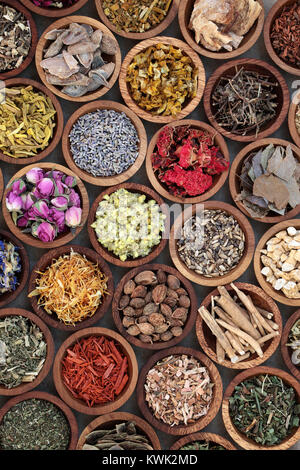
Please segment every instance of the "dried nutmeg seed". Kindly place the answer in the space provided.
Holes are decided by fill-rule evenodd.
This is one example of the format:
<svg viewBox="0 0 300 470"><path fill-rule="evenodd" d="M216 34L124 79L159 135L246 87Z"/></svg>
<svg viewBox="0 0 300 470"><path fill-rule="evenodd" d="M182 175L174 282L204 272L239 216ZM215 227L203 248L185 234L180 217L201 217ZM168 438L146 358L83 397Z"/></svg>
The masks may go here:
<svg viewBox="0 0 300 470"><path fill-rule="evenodd" d="M141 334L137 337L144 343L151 343L153 342L153 338L149 335Z"/></svg>
<svg viewBox="0 0 300 470"><path fill-rule="evenodd" d="M145 306L145 300L143 298L139 298L137 297L130 300L130 306L137 309L142 308Z"/></svg>
<svg viewBox="0 0 300 470"><path fill-rule="evenodd" d="M165 323L165 318L162 314L158 313L152 313L147 317L149 322L150 323L154 326L160 325L164 323Z"/></svg>
<svg viewBox="0 0 300 470"><path fill-rule="evenodd" d="M138 326L140 330L140 332L146 335L152 335L150 334L154 333L154 326L149 323L140 323Z"/></svg>
<svg viewBox="0 0 300 470"><path fill-rule="evenodd" d="M157 272L157 279L159 284L165 284L167 280L167 276L165 272L161 269L160 268Z"/></svg>
<svg viewBox="0 0 300 470"><path fill-rule="evenodd" d="M166 297L167 292L167 288L166 285L162 284L161 284L159 285L158 285L153 289L152 296L154 303L158 305L159 304L163 303Z"/></svg>
<svg viewBox="0 0 300 470"><path fill-rule="evenodd" d="M128 280L124 285L123 291L125 295L131 295L136 286L135 282L132 280Z"/></svg>
<svg viewBox="0 0 300 470"><path fill-rule="evenodd" d="M125 309L129 304L130 300L130 297L128 295L124 295L120 298L119 305L118 309L121 310Z"/></svg>
<svg viewBox="0 0 300 470"><path fill-rule="evenodd" d="M161 313L165 316L171 316L172 314L172 308L168 305L164 303L160 304L160 309Z"/></svg>
<svg viewBox="0 0 300 470"><path fill-rule="evenodd" d="M137 274L135 278L135 282L138 284L145 285L152 285L156 283L157 282L157 278L153 272L151 271L143 271L138 274Z"/></svg>
<svg viewBox="0 0 300 470"><path fill-rule="evenodd" d="M164 342L171 340L173 337L173 335L171 331L170 330L166 331L167 332L161 334L161 341L165 341Z"/></svg>
<svg viewBox="0 0 300 470"><path fill-rule="evenodd" d="M157 313L159 310L159 306L153 303L146 304L143 310L143 314L145 315L149 315L153 313Z"/></svg>
<svg viewBox="0 0 300 470"><path fill-rule="evenodd" d="M170 330L174 337L178 337L179 336L183 333L183 329L179 326L174 326L176 327L171 328L171 330Z"/></svg>
<svg viewBox="0 0 300 470"><path fill-rule="evenodd" d="M179 298L178 303L180 307L189 308L191 303L189 297L185 295L181 295Z"/></svg>
<svg viewBox="0 0 300 470"><path fill-rule="evenodd" d="M141 285L137 285L139 286L136 286L134 290L133 290L131 294L131 298L137 298L135 297L145 298L147 293L147 289L146 286Z"/></svg>
<svg viewBox="0 0 300 470"><path fill-rule="evenodd" d="M167 284L169 288L175 290L180 288L180 280L175 276L170 274L170 275L167 276Z"/></svg>
<svg viewBox="0 0 300 470"><path fill-rule="evenodd" d="M124 316L122 320L122 323L125 328L127 328L134 324L135 322L133 317Z"/></svg>
<svg viewBox="0 0 300 470"><path fill-rule="evenodd" d="M140 330L139 326L135 324L135 325L130 326L127 330L127 332L129 335L136 336L140 334Z"/></svg>

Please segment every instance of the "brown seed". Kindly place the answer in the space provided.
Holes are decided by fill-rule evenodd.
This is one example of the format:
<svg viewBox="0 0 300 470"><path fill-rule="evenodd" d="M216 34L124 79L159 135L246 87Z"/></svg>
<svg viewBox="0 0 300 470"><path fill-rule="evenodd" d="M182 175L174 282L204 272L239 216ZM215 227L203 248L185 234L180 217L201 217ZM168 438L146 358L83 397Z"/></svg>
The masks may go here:
<svg viewBox="0 0 300 470"><path fill-rule="evenodd" d="M163 303L165 299L167 293L167 289L166 285L162 284L161 284L159 285L158 285L153 289L152 296L154 303L158 305L159 304Z"/></svg>
<svg viewBox="0 0 300 470"><path fill-rule="evenodd" d="M165 318L162 314L158 313L154 313L150 314L148 319L149 323L150 323L154 326L160 325L164 323L165 322Z"/></svg>
<svg viewBox="0 0 300 470"><path fill-rule="evenodd" d="M129 335L136 336L140 334L140 330L138 325L135 324L135 325L130 326L127 330L127 332Z"/></svg>
<svg viewBox="0 0 300 470"><path fill-rule="evenodd" d="M172 297L170 298L176 299L177 302L179 298L179 296L175 290L168 288L167 291L167 297Z"/></svg>
<svg viewBox="0 0 300 470"><path fill-rule="evenodd" d="M157 272L157 279L160 284L165 284L167 280L167 278L166 274L163 270L159 269Z"/></svg>
<svg viewBox="0 0 300 470"><path fill-rule="evenodd" d="M178 302L180 307L189 308L190 306L190 299L189 297L185 295L181 295Z"/></svg>
<svg viewBox="0 0 300 470"><path fill-rule="evenodd" d="M138 320L136 320L138 324L147 322L148 321L148 317L144 315L141 315L141 316L136 319Z"/></svg>
<svg viewBox="0 0 300 470"><path fill-rule="evenodd" d="M138 284L145 285L152 285L156 283L157 281L157 279L155 275L152 271L143 271L138 274L137 274L135 278L135 282Z"/></svg>
<svg viewBox="0 0 300 470"><path fill-rule="evenodd" d="M123 287L124 294L128 295L132 295L131 294L136 286L135 282L132 280L127 281L124 285L124 289Z"/></svg>
<svg viewBox="0 0 300 470"><path fill-rule="evenodd" d="M135 322L133 318L133 317L124 316L122 320L122 323L125 328L127 328L134 324Z"/></svg>
<svg viewBox="0 0 300 470"><path fill-rule="evenodd" d="M183 288L178 288L180 289L176 289L176 292L179 296L184 295L188 296L188 292Z"/></svg>
<svg viewBox="0 0 300 470"><path fill-rule="evenodd" d="M149 315L153 313L157 313L159 310L159 306L153 303L146 304L143 310L143 314L145 315Z"/></svg>
<svg viewBox="0 0 300 470"><path fill-rule="evenodd" d="M126 307L123 311L124 316L134 317L135 315L135 309L130 306Z"/></svg>
<svg viewBox="0 0 300 470"><path fill-rule="evenodd" d="M170 275L167 276L167 283L169 287L170 288L174 290L179 289L180 287L180 280L175 276L170 274Z"/></svg>
<svg viewBox="0 0 300 470"><path fill-rule="evenodd" d="M130 301L130 297L127 295L123 295L120 300L119 303L119 310L122 310L128 306Z"/></svg>
<svg viewBox="0 0 300 470"><path fill-rule="evenodd" d="M130 300L130 306L134 308L143 308L145 305L145 300L143 298L139 298L137 297Z"/></svg>
<svg viewBox="0 0 300 470"><path fill-rule="evenodd" d="M155 326L155 333L161 334L165 332L169 329L169 324L167 323L163 323L163 324Z"/></svg>
<svg viewBox="0 0 300 470"><path fill-rule="evenodd" d="M187 309L182 307L178 308L172 313L172 318L177 319L181 319L186 317L187 313Z"/></svg>
<svg viewBox="0 0 300 470"><path fill-rule="evenodd" d="M139 317L143 315L143 308L136 308L135 311L135 315L133 316L138 317Z"/></svg>
<svg viewBox="0 0 300 470"><path fill-rule="evenodd" d="M164 303L160 304L160 310L163 315L167 316L171 316L172 314L172 308L168 305Z"/></svg>
<svg viewBox="0 0 300 470"><path fill-rule="evenodd" d="M167 331L166 332L161 334L161 340L165 342L171 340L173 337L173 335L171 331L169 330Z"/></svg>
<svg viewBox="0 0 300 470"><path fill-rule="evenodd" d="M154 333L151 337L153 342L159 342L160 340L160 334Z"/></svg>
<svg viewBox="0 0 300 470"><path fill-rule="evenodd" d="M151 335L153 332L154 334L154 326L149 323L145 322L146 323L140 323L138 326L142 334Z"/></svg>
<svg viewBox="0 0 300 470"><path fill-rule="evenodd" d="M176 327L171 328L171 330L170 330L173 335L173 336L177 337L181 335L183 333L183 329L179 326L174 326Z"/></svg>
<svg viewBox="0 0 300 470"><path fill-rule="evenodd" d="M170 327L183 326L184 324L184 322L180 319L176 319L172 318L168 320L169 325Z"/></svg>
<svg viewBox="0 0 300 470"><path fill-rule="evenodd" d="M147 289L146 286L141 285L137 285L139 286L136 286L131 295L131 298L137 298L135 297L145 298L147 293Z"/></svg>
<svg viewBox="0 0 300 470"><path fill-rule="evenodd" d="M152 291L148 291L145 297L145 300L146 304L151 303L152 301Z"/></svg>
<svg viewBox="0 0 300 470"><path fill-rule="evenodd" d="M173 298L168 296L164 301L164 305L165 304L171 307L171 308L175 307L177 303L177 299Z"/></svg>
<svg viewBox="0 0 300 470"><path fill-rule="evenodd" d="M152 343L153 341L152 337L149 335L141 334L137 337L144 343Z"/></svg>

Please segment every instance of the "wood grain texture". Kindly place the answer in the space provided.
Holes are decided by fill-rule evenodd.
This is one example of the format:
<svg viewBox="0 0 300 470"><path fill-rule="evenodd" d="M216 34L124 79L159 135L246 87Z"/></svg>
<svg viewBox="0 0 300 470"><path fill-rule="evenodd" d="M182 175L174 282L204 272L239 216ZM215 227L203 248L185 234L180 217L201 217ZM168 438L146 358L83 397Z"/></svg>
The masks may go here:
<svg viewBox="0 0 300 470"><path fill-rule="evenodd" d="M13 396L22 394L30 391L35 388L45 379L49 372L53 361L54 355L54 343L51 332L42 320L37 316L31 312L23 309L17 308L9 308L5 309L0 309L0 320L2 320L6 317L11 316L21 316L29 319L31 322L39 327L43 334L47 347L46 355L44 364L40 372L37 376L34 381L26 383L21 384L16 387L10 389L4 386L0 386L0 396Z"/></svg>
<svg viewBox="0 0 300 470"><path fill-rule="evenodd" d="M282 332L282 319L280 311L278 307L271 297L266 294L262 289L254 285L246 283L236 282L234 285L247 295L249 295L255 305L268 311L273 313L274 317L272 319L279 327L278 332L279 334L261 346L264 354L264 355L261 359L256 353L252 354L248 359L237 363L232 363L226 356L224 361L222 363L218 361L216 351L216 338L203 320L200 315L197 316L196 325L196 334L200 345L204 352L215 362L227 368L234 369L249 369L260 365L272 356L278 347L279 345ZM218 289L214 289L211 293L206 296L200 305L206 307L210 312L211 304L211 297L219 295ZM226 288L231 295L236 295L233 289L230 285L226 285Z"/></svg>
<svg viewBox="0 0 300 470"><path fill-rule="evenodd" d="M49 144L45 149L39 152L35 155L30 157L21 158L17 158L11 157L7 155L0 151L0 160L1 160L7 163L19 165L28 165L42 160L52 153L57 146L61 138L63 131L64 124L64 120L63 113L61 105L59 101L51 91L46 87L37 81L21 77L12 78L4 81L7 88L13 87L25 86L32 86L34 90L42 93L50 98L54 107L56 111L56 115L54 117L55 127L53 131L53 136L51 140L50 138Z"/></svg>
<svg viewBox="0 0 300 470"><path fill-rule="evenodd" d="M71 333L84 328L90 327L101 320L108 310L113 298L114 290L114 282L112 273L108 265L98 253L88 248L78 245L66 245L46 252L35 265L30 275L28 287L28 293L32 292L36 287L36 281L39 276L38 272L44 272L51 263L58 259L60 256L67 255L73 250L74 252L86 257L86 259L97 265L105 275L108 278L107 285L108 294L104 297L103 301L93 315L74 325L66 325L58 319L57 315L54 312L52 315L48 314L44 308L38 304L38 296L32 297L29 300L34 311L45 323L54 328Z"/></svg>
<svg viewBox="0 0 300 470"><path fill-rule="evenodd" d="M36 47L38 40L38 34L36 24L31 14L19 1L15 0L5 0L3 3L13 8L17 11L22 13L25 17L29 23L31 32L31 45L28 54L19 67L15 69L7 71L0 72L0 80L8 79L20 74L29 66L32 61L34 57Z"/></svg>
<svg viewBox="0 0 300 470"><path fill-rule="evenodd" d="M178 271L172 267L161 264L148 264L146 265L140 266L128 272L119 282L114 295L112 306L112 315L116 326L122 336L129 342L135 346L150 350L159 350L172 347L182 341L189 333L195 324L197 312L197 298L192 284ZM177 277L180 281L182 286L188 293L191 303L187 320L183 328L183 332L180 336L172 338L170 341L153 343L151 344L142 342L138 337L134 337L128 333L122 322L123 315L118 308L120 299L123 294L123 289L125 284L128 280L132 279L139 273L146 270L157 272L160 269L164 270L167 274L171 274Z"/></svg>
<svg viewBox="0 0 300 470"><path fill-rule="evenodd" d="M123 412L115 412L100 416L95 419L85 427L80 436L78 442L77 446L77 450L83 450L82 448L85 442L86 436L91 432L97 429L111 429L117 424L130 421L134 422L138 431L143 435L148 438L154 450L161 450L161 446L157 435L154 429L144 420L138 416L131 413Z"/></svg>
<svg viewBox="0 0 300 470"><path fill-rule="evenodd" d="M38 7L38 6L34 4L32 0L20 0L27 8L33 12L38 15L46 16L52 18L62 17L70 15L74 13L80 9L86 4L88 0L79 0L71 6L70 7L62 8L46 8Z"/></svg>
<svg viewBox="0 0 300 470"><path fill-rule="evenodd" d="M67 450L75 450L78 438L78 427L77 422L75 416L68 406L61 400L56 396L46 392L38 391L31 391L18 396L12 398L8 401L5 404L0 410L0 425L4 416L12 407L21 402L27 400L34 399L38 399L47 401L52 403L58 407L63 413L69 425L70 429L70 440L69 445Z"/></svg>
<svg viewBox="0 0 300 470"><path fill-rule="evenodd" d="M108 250L98 242L97 236L95 230L91 226L95 220L96 216L96 212L99 204L105 195L109 195L122 188L126 189L130 192L142 194L146 195L146 201L154 199L161 208L161 211L166 215L165 226L165 232L167 235L167 232L169 217L164 201L151 189L143 185L132 183L123 183L108 188L101 193L94 201L90 210L87 223L88 233L90 241L94 249L107 261L117 266L127 268L132 268L146 264L154 260L164 249L167 243L167 238L163 236L159 244L155 246L147 256L134 259L131 258L125 261L121 261L119 257L115 256L112 252Z"/></svg>
<svg viewBox="0 0 300 470"><path fill-rule="evenodd" d="M79 103L91 101L101 97L110 90L116 81L119 75L121 64L121 52L117 40L108 28L100 22L92 18L81 16L67 16L52 23L42 34L37 44L35 56L35 61L36 67L39 77L46 87L59 97L72 102ZM67 28L69 24L75 22L81 24L87 24L91 26L95 29L101 29L106 34L112 37L117 42L117 53L113 56L108 56L103 53L103 59L107 61L115 63L115 69L108 81L109 87L102 87L95 91L91 92L79 97L72 97L62 92L62 88L58 88L58 87L48 83L46 79L46 75L44 70L40 65L41 62L44 56L44 50L50 45L50 41L45 39L45 35L50 31L54 29Z"/></svg>
<svg viewBox="0 0 300 470"><path fill-rule="evenodd" d="M107 328L94 327L83 329L72 334L62 343L55 357L53 368L53 378L56 389L62 400L72 408L86 415L103 415L115 411L125 404L135 390L138 376L138 366L136 357L134 351L128 342L120 335L116 332ZM129 378L125 387L117 398L112 402L108 402L102 405L96 405L92 407L87 406L84 401L74 398L70 391L65 386L62 379L61 370L61 363L65 356L66 350L79 340L90 336L104 336L110 340L113 340L119 344L123 352L126 356L128 360L128 372Z"/></svg>
<svg viewBox="0 0 300 470"><path fill-rule="evenodd" d="M75 229L75 231L68 230L64 233L59 234L52 242L43 242L29 234L23 232L15 225L9 212L6 207L6 196L9 190L9 186L14 180L23 177L30 169L38 167L34 164L26 166L17 172L7 185L2 200L2 211L5 222L9 229L18 239L31 246L45 249L49 249L64 245L68 243L76 237L81 231L87 219L89 211L89 201L87 192L81 180L68 168L56 163L47 162L45 163L39 163L38 168L41 168L47 170L55 169L69 175L76 177L77 181L77 185L75 188L79 195L81 200L82 215L81 220L81 225Z"/></svg>
<svg viewBox="0 0 300 470"><path fill-rule="evenodd" d="M262 7L262 11L252 27L244 37L239 47L230 52L225 52L225 48L218 52L210 51L196 42L195 39L195 34L193 30L189 29L189 24L195 1L193 0L181 0L180 7L178 13L178 19L181 32L186 42L199 54L212 59L221 60L230 60L241 55L249 50L256 42L260 36L263 28L265 12L264 7L263 0L258 0Z"/></svg>
<svg viewBox="0 0 300 470"><path fill-rule="evenodd" d="M193 205L184 210L176 219L170 231L169 246L170 255L175 266L185 277L199 285L213 287L211 286L225 285L231 283L237 279L246 271L252 260L254 252L255 242L255 236L251 225L245 216L237 209L229 204L218 201L205 201L203 204ZM177 246L177 241L180 237L180 232L183 224L193 216L197 214L201 214L202 210L222 210L231 215L235 218L243 231L245 235L245 247L244 252L237 266L226 275L210 278L198 274L194 271L188 268L179 256Z"/></svg>
<svg viewBox="0 0 300 470"><path fill-rule="evenodd" d="M274 236L279 232L286 229L291 226L297 228L295 229L300 230L300 219L289 219L291 220L286 220L274 225L268 230L264 234L260 239L257 245L255 250L253 262L254 270L257 280L264 291L271 297L275 300L281 303L286 305L295 307L300 306L300 299L290 299L285 296L281 291L276 291L272 286L261 273L263 265L261 261L261 255L260 251L265 248L267 241Z"/></svg>
<svg viewBox="0 0 300 470"><path fill-rule="evenodd" d="M225 182L229 173L229 169L218 175L213 175L213 183L210 189L201 195L193 197L185 197L183 198L172 195L163 184L158 179L153 169L151 158L154 151L159 134L166 127L170 127L174 128L185 125L191 126L193 128L199 129L207 131L213 135L215 144L220 147L220 150L226 160L230 161L229 151L225 140L213 127L203 122L189 119L184 119L186 120L175 121L170 124L165 126L157 131L153 136L149 144L146 157L146 170L149 181L155 190L162 196L174 202L186 204L190 204L199 203L209 199L221 189Z"/></svg>
<svg viewBox="0 0 300 470"><path fill-rule="evenodd" d="M300 384L296 379L286 372L280 369L264 366L260 366L239 373L230 383L225 392L222 404L222 416L225 427L232 439L241 447L246 450L286 450L295 444L300 438L300 427L294 429L290 436L283 440L280 444L272 446L263 446L248 438L238 430L232 423L229 412L229 399L233 393L236 385L240 384L243 381L255 376L262 374L266 374L275 375L281 378L285 384L294 388L296 393L297 401L300 404Z"/></svg>
<svg viewBox="0 0 300 470"><path fill-rule="evenodd" d="M102 5L103 1L101 0L95 0L95 2L98 14L101 20L111 31L120 36L129 39L137 40L139 41L154 37L160 34L172 23L174 19L177 14L180 0L173 0L167 15L166 16L163 21L156 26L150 29L143 33L127 32L122 30L118 30L112 22L108 18L105 13Z"/></svg>
<svg viewBox="0 0 300 470"><path fill-rule="evenodd" d="M285 363L288 368L294 377L300 382L300 367L292 363L291 357L293 352L293 350L291 347L287 346L288 341L291 330L295 323L299 320L300 316L300 309L298 309L289 317L284 327L281 339L281 353Z"/></svg>
<svg viewBox="0 0 300 470"><path fill-rule="evenodd" d="M137 115L127 107L117 102L102 100L104 101L94 101L84 105L76 110L70 117L64 129L62 140L62 145L63 155L67 164L80 178L89 183L99 186L110 186L119 184L129 179L139 170L143 163L146 155L147 147L147 135L143 123ZM69 135L75 122L82 116L88 113L103 109L114 110L121 113L125 113L135 127L139 138L139 151L138 156L134 164L121 174L109 177L95 177L86 171L82 170L75 164L70 147Z"/></svg>
<svg viewBox="0 0 300 470"><path fill-rule="evenodd" d="M195 433L181 438L174 443L170 448L170 450L180 450L184 445L191 444L197 441L206 441L215 444L223 446L227 450L237 450L230 441L229 441L224 437L213 433L203 432L198 432L200 433Z"/></svg>
<svg viewBox="0 0 300 470"><path fill-rule="evenodd" d="M247 145L239 152L232 162L229 175L229 188L231 196L237 206L244 214L253 219L263 223L270 223L274 224L297 216L300 212L300 205L298 205L294 208L287 211L286 215L271 215L260 218L256 218L252 217L242 202L236 199L241 190L240 185L240 176L243 164L246 158L253 152L257 152L262 148L264 148L271 144L275 146L282 146L286 148L290 144L295 157L300 163L300 149L287 140L272 138L264 139L258 140Z"/></svg>
<svg viewBox="0 0 300 470"><path fill-rule="evenodd" d="M290 134L292 138L292 139L297 147L300 147L300 134L297 129L295 121L296 113L297 109L300 104L300 93L297 93L293 98L289 108L288 119L288 125Z"/></svg>
<svg viewBox="0 0 300 470"><path fill-rule="evenodd" d="M275 20L281 13L284 7L295 3L295 0L277 0L272 7L269 12L266 18L264 26L264 41L266 49L270 57L275 63L279 67L285 71L291 74L296 76L300 76L300 69L289 65L280 59L273 47L271 42L270 37L271 30Z"/></svg>
<svg viewBox="0 0 300 470"><path fill-rule="evenodd" d="M131 109L141 118L147 121L162 124L182 119L190 114L197 106L200 102L204 91L205 83L205 71L202 62L197 54L184 42L178 39L171 37L160 36L145 40L140 42L131 49L125 57L122 63L119 78L119 85L121 94L127 106ZM182 50L192 60L194 65L199 70L198 79L198 86L196 96L192 99L187 101L183 106L181 111L175 116L158 116L144 110L135 102L131 96L126 80L127 70L135 55L145 50L149 47L160 43L169 44Z"/></svg>
<svg viewBox="0 0 300 470"><path fill-rule="evenodd" d="M1 202L3 194L4 189L4 185L3 174L1 168L0 169L0 202Z"/></svg>
<svg viewBox="0 0 300 470"><path fill-rule="evenodd" d="M245 58L227 62L216 69L214 73L210 77L206 85L203 102L206 115L211 124L219 132L224 136L232 140L242 142L250 142L267 137L277 131L283 123L287 115L290 101L289 90L285 79L277 69L271 65L263 61L255 59ZM277 99L278 105L276 109L277 113L275 117L263 126L257 136L255 130L247 135L238 135L226 130L220 126L215 118L212 103L212 96L217 85L218 85L220 78L225 76L232 77L236 74L236 68L244 67L245 70L258 72L269 77L275 81L277 81L279 85L277 89Z"/></svg>

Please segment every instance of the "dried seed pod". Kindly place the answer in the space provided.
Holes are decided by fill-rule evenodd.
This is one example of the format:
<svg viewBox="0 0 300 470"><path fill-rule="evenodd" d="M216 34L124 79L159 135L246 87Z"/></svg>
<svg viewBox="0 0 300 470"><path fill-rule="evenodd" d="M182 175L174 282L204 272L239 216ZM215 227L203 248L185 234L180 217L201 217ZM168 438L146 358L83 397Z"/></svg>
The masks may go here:
<svg viewBox="0 0 300 470"><path fill-rule="evenodd" d="M145 300L146 304L151 303L153 299L152 298L152 291L148 291L145 297Z"/></svg>
<svg viewBox="0 0 300 470"><path fill-rule="evenodd" d="M166 332L169 328L170 327L169 323L165 323L155 326L155 333L161 334Z"/></svg>
<svg viewBox="0 0 300 470"><path fill-rule="evenodd" d="M142 298L137 297L130 300L130 306L137 309L142 308L145 306L145 300Z"/></svg>
<svg viewBox="0 0 300 470"><path fill-rule="evenodd" d="M168 320L168 321L170 328L172 327L183 326L184 324L184 322L180 319L171 318L171 319Z"/></svg>
<svg viewBox="0 0 300 470"><path fill-rule="evenodd" d="M141 333L147 335L152 335L150 334L154 333L154 326L149 323L145 322L147 323L140 323L138 326L140 330Z"/></svg>
<svg viewBox="0 0 300 470"><path fill-rule="evenodd" d="M178 288L180 289L176 289L176 292L179 296L184 295L188 296L188 292L183 288Z"/></svg>
<svg viewBox="0 0 300 470"><path fill-rule="evenodd" d="M119 305L118 309L121 310L125 309L129 304L130 300L130 297L128 295L124 295L120 298Z"/></svg>
<svg viewBox="0 0 300 470"><path fill-rule="evenodd" d="M152 343L153 341L152 337L150 335L142 334L141 334L137 337L144 343Z"/></svg>
<svg viewBox="0 0 300 470"><path fill-rule="evenodd" d="M147 322L148 321L148 317L144 315L140 315L142 316L138 317L136 321L138 324Z"/></svg>
<svg viewBox="0 0 300 470"><path fill-rule="evenodd" d="M173 297L171 297L167 296L164 301L164 305L165 304L171 307L172 308L176 306L177 304L177 299L176 299Z"/></svg>
<svg viewBox="0 0 300 470"><path fill-rule="evenodd" d="M170 330L166 331L167 332L161 334L160 339L161 337L161 341L165 341L163 342L170 341L173 337L173 335L171 331Z"/></svg>
<svg viewBox="0 0 300 470"><path fill-rule="evenodd" d="M160 304L160 309L161 313L165 316L171 316L172 314L172 308L168 305L164 303Z"/></svg>
<svg viewBox="0 0 300 470"><path fill-rule="evenodd" d="M130 306L126 307L123 311L124 316L134 317L135 315L135 309Z"/></svg>
<svg viewBox="0 0 300 470"><path fill-rule="evenodd" d="M125 295L131 295L131 294L135 288L136 286L135 282L132 280L130 280L126 282L124 286L123 291Z"/></svg>
<svg viewBox="0 0 300 470"><path fill-rule="evenodd" d="M140 334L140 330L139 326L135 324L135 325L130 326L127 330L127 332L129 335L136 336Z"/></svg>
<svg viewBox="0 0 300 470"><path fill-rule="evenodd" d="M180 281L176 276L169 274L167 277L167 284L169 288L175 290L180 288Z"/></svg>
<svg viewBox="0 0 300 470"><path fill-rule="evenodd" d="M167 276L165 272L161 269L160 268L157 272L157 279L160 285L161 284L165 284L167 280Z"/></svg>
<svg viewBox="0 0 300 470"><path fill-rule="evenodd" d="M147 290L146 286L141 285L137 285L131 294L131 298L137 298L135 297L145 298L146 294L147 294Z"/></svg>
<svg viewBox="0 0 300 470"><path fill-rule="evenodd" d="M170 289L172 288L168 288L167 291L167 297L171 297L171 298L176 299L177 302L179 298L179 296L176 291L177 290Z"/></svg>
<svg viewBox="0 0 300 470"><path fill-rule="evenodd" d="M185 295L181 295L179 298L178 303L180 307L189 308L191 303L189 297Z"/></svg>
<svg viewBox="0 0 300 470"><path fill-rule="evenodd" d="M165 323L165 318L162 314L158 313L153 313L149 315L148 318L149 323L150 323L154 326L160 325L164 323Z"/></svg>
<svg viewBox="0 0 300 470"><path fill-rule="evenodd" d="M181 319L186 318L187 312L188 312L186 308L181 307L174 310L174 312L172 314L172 318L177 319Z"/></svg>
<svg viewBox="0 0 300 470"><path fill-rule="evenodd" d="M167 289L166 285L162 284L159 284L153 289L152 296L154 303L158 305L159 304L163 303L167 293Z"/></svg>
<svg viewBox="0 0 300 470"><path fill-rule="evenodd" d="M138 274L137 274L135 278L135 282L138 284L145 285L152 285L156 283L157 281L157 279L155 275L152 271L143 271Z"/></svg>
<svg viewBox="0 0 300 470"><path fill-rule="evenodd" d="M135 315L134 315L135 317L139 317L143 315L143 308L139 308L135 309Z"/></svg>
<svg viewBox="0 0 300 470"><path fill-rule="evenodd" d="M134 324L135 322L133 318L133 317L124 316L122 320L122 323L125 328L127 328Z"/></svg>
<svg viewBox="0 0 300 470"><path fill-rule="evenodd" d="M174 326L176 327L171 328L171 330L170 330L174 337L178 337L179 336L183 333L183 329L179 326Z"/></svg>
<svg viewBox="0 0 300 470"><path fill-rule="evenodd" d="M153 313L157 313L159 310L159 306L153 303L146 304L143 310L143 314L145 315L149 315Z"/></svg>
<svg viewBox="0 0 300 470"><path fill-rule="evenodd" d="M159 342L160 340L160 334L153 334L152 337L152 341L155 342Z"/></svg>

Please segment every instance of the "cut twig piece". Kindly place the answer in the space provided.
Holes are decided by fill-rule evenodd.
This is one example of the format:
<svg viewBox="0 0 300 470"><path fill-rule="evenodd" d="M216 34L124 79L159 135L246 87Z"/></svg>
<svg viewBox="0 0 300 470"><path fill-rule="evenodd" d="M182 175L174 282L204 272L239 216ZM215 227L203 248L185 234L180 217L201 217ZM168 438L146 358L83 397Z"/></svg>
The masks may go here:
<svg viewBox="0 0 300 470"><path fill-rule="evenodd" d="M227 337L232 346L236 351L239 355L241 355L245 354L245 352L241 347L239 342L237 341L236 340L235 336L229 331L227 330L225 333L225 334Z"/></svg>
<svg viewBox="0 0 300 470"><path fill-rule="evenodd" d="M245 360L249 358L250 356L250 352L246 352L246 353L238 357L238 361L236 362L240 362Z"/></svg>
<svg viewBox="0 0 300 470"><path fill-rule="evenodd" d="M273 317L274 316L272 312L269 312L262 308L258 307L256 307L257 309L262 315L263 316L268 319L272 319Z"/></svg>
<svg viewBox="0 0 300 470"><path fill-rule="evenodd" d="M229 293L225 287L226 286L218 286L217 288L220 294L220 295L224 295L226 297L231 299L231 297Z"/></svg>
<svg viewBox="0 0 300 470"><path fill-rule="evenodd" d="M272 327L270 326L266 320L260 313L254 305L252 300L248 295L249 307L250 305L252 309L251 311L257 320L258 324L260 324L264 330L265 330L270 333L271 333L274 331Z"/></svg>
<svg viewBox="0 0 300 470"><path fill-rule="evenodd" d="M261 348L259 343L251 336L238 328L231 325L230 325L222 320L216 320L218 324L222 326L230 331L234 333L238 336L243 338L251 345L258 355L259 357L263 357L263 352Z"/></svg>
<svg viewBox="0 0 300 470"><path fill-rule="evenodd" d="M279 328L278 324L277 324L271 320L267 319L266 318L266 322L270 325L273 330L279 330Z"/></svg>
<svg viewBox="0 0 300 470"><path fill-rule="evenodd" d="M220 342L217 338L216 341L216 353L218 362L220 363L224 362L225 358L225 351Z"/></svg>
<svg viewBox="0 0 300 470"><path fill-rule="evenodd" d="M260 344L263 344L274 337L279 335L279 332L277 331L273 331L273 333L269 333L269 334L262 337L258 340L259 345Z"/></svg>
<svg viewBox="0 0 300 470"><path fill-rule="evenodd" d="M242 315L238 305L232 300L222 295L217 301L219 304L228 314L236 324L238 326L252 337L257 339L261 336L259 332L255 329L249 320L248 320Z"/></svg>
<svg viewBox="0 0 300 470"><path fill-rule="evenodd" d="M220 318L232 325L235 326L236 326L235 324L229 316L220 308L216 306L214 309L214 310Z"/></svg>

